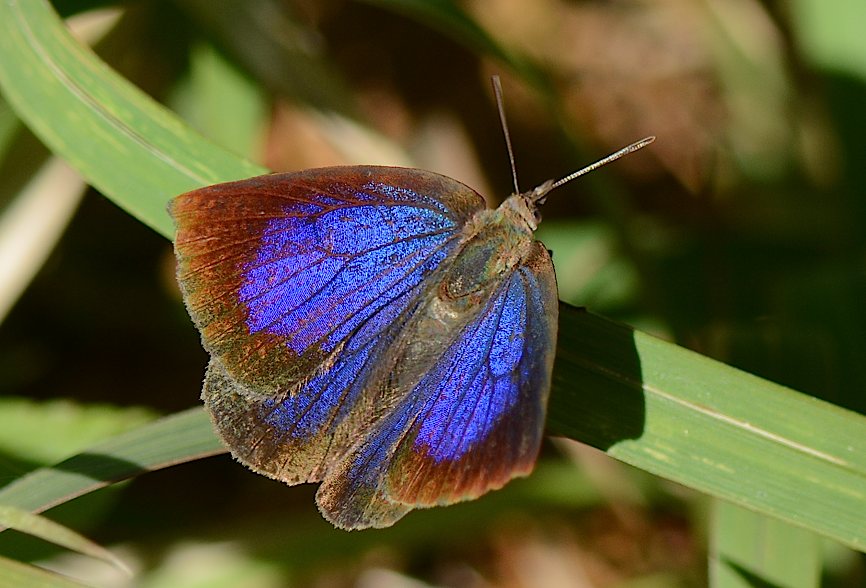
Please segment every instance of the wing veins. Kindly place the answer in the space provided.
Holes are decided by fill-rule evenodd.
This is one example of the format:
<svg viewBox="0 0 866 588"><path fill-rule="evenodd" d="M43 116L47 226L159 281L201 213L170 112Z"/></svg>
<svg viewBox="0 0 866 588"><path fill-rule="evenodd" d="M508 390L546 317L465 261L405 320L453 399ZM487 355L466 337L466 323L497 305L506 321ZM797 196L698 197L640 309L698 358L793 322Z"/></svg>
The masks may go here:
<svg viewBox="0 0 866 588"><path fill-rule="evenodd" d="M420 413L415 417L410 425L406 427L405 432L398 444L401 445L408 439L408 433L419 421L423 421L427 419L432 411L437 400L433 399L426 408L426 411L422 414ZM446 382L450 380L465 354L466 352L462 351L452 364L445 380ZM480 329L482 321L478 320L475 325L472 335L468 340L473 340ZM421 475L421 471L419 468L414 474L410 482L406 486L414 485ZM455 405L460 403L465 398L469 391L463 391L459 400ZM471 382L481 369L481 367L479 366L474 369ZM449 426L455 415L453 411L451 412L447 421ZM438 449L444 441L444 436L437 441L436 449ZM491 337L487 346L488 352L492 345L493 337ZM449 345L453 345L460 337L455 337ZM487 312L482 312L479 318L486 316ZM497 327L499 323L500 312L497 321ZM476 409L478 402L476 399ZM484 310L488 311L489 307ZM443 429L447 429L447 425ZM469 423L467 420L467 427Z"/></svg>
<svg viewBox="0 0 866 588"><path fill-rule="evenodd" d="M394 280L394 284L400 283L408 275L417 269L435 253L441 250L452 241L457 237L455 237L439 245L432 250L420 261L411 267L396 280ZM368 281L349 292L334 303L337 305L345 300L352 295L363 289L369 285ZM340 324L344 324L356 316L361 312L367 309L371 305L367 304L348 315L346 319ZM288 312L293 312L311 300L311 298L321 292L324 288L322 287L303 302ZM340 325L335 326L335 327L323 334L317 343L322 341L332 334ZM264 330L274 326L282 317L276 319L266 326L261 329ZM382 271L387 272L396 271L400 266L394 265ZM250 352L257 351L261 346L265 344L262 340L258 345L250 350ZM336 274L326 285L328 285L336 278ZM295 329L290 334L296 334L299 329ZM412 256L420 255L420 252L414 252Z"/></svg>
<svg viewBox="0 0 866 588"><path fill-rule="evenodd" d="M342 268L324 284L295 306L277 317L259 330L267 330L277 324L287 315L296 311L303 305L308 303L317 295L324 291L346 268ZM225 336L230 335L234 325L229 325L221 332L211 334L214 342L221 340ZM344 301L348 297L356 293L368 285L369 281L349 292L334 304ZM241 301L246 302L259 299L266 295L265 291ZM309 268L309 266L278 283L273 286L284 285L288 280ZM391 271L397 271L405 262L400 264L396 264L387 268L382 272ZM416 263L409 272L403 273L403 278L416 269L424 262ZM351 315L346 319L349 320L359 312L367 308L370 304L367 304ZM411 259L411 257L420 255L422 253L416 251L404 259ZM333 333L333 329L324 334L321 340ZM255 351L261 348L261 344L251 349L251 351ZM431 255L437 251L441 246L431 251ZM297 333L300 327L290 333L293 334ZM230 313L230 310L220 316ZM396 281L401 281L402 277Z"/></svg>

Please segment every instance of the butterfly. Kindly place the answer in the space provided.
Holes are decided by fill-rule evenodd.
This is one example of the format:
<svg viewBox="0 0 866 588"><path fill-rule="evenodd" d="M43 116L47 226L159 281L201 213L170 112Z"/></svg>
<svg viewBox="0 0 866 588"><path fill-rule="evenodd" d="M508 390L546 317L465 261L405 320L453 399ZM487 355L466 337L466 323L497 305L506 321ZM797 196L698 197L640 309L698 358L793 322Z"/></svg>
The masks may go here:
<svg viewBox="0 0 866 588"><path fill-rule="evenodd" d="M479 193L453 179L420 169L368 166L334 167L268 175L205 187L177 196L169 206L176 225L177 276L188 310L211 357L201 395L218 434L235 458L255 471L290 484L321 482L315 499L325 519L345 530L390 526L411 510L473 499L533 470L542 438L557 336L558 298L551 254L532 236L540 220L538 207L551 189L651 141L649 137L567 177L509 197L497 209L488 209Z"/></svg>

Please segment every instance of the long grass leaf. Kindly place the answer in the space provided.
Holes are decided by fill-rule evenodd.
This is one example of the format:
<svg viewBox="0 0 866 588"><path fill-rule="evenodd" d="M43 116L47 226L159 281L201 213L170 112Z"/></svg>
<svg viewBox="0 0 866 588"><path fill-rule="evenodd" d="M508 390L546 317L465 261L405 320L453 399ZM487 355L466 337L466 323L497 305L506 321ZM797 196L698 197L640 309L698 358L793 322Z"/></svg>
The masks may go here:
<svg viewBox="0 0 866 588"><path fill-rule="evenodd" d="M116 567L128 575L132 575L130 569L118 558L104 548L74 531L47 518L13 507L0 504L0 525L34 536L88 556L102 560Z"/></svg>
<svg viewBox="0 0 866 588"><path fill-rule="evenodd" d="M176 116L150 99L113 71L71 36L44 0L5 0L0 6L0 55L0 79L5 97L18 114L53 152L67 160L93 185L137 218L168 237L173 230L165 205L170 196L209 183L250 176L265 171L206 140L183 124Z"/></svg>
<svg viewBox="0 0 866 588"><path fill-rule="evenodd" d="M95 445L88 450L63 461L54 466L33 471L12 482L0 490L0 504L11 506L32 512L40 512L81 495L146 472L225 452L212 432L210 423L203 410L196 408L169 416L116 436Z"/></svg>

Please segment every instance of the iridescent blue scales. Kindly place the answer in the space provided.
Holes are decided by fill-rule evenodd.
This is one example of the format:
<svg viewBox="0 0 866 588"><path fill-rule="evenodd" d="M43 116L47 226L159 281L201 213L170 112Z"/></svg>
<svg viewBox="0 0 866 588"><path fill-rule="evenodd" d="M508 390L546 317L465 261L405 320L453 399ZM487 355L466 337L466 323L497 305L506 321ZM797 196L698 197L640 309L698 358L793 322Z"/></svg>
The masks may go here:
<svg viewBox="0 0 866 588"><path fill-rule="evenodd" d="M512 196L496 210L486 210L482 197L458 181L420 170L376 167L339 167L271 175L203 188L177 197L170 207L178 228L175 246L179 264L178 275L187 307L211 356L202 396L219 435L237 459L256 471L288 483L322 482L316 499L324 516L340 528L388 527L413 508L443 505L474 498L532 470L541 441L555 345L558 308L553 266L544 245L532 239L537 220L532 194Z"/></svg>

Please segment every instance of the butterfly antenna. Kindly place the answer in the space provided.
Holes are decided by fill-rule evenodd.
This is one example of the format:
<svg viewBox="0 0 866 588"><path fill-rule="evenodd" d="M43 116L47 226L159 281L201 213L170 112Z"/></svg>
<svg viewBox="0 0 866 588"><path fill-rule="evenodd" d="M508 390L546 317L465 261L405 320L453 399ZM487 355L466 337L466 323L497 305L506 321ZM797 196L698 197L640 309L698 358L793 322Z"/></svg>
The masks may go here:
<svg viewBox="0 0 866 588"><path fill-rule="evenodd" d="M550 181L544 183L533 190L530 196L532 202L539 205L543 204L546 197L549 192L581 176L631 153L643 148L655 141L656 136L648 136L617 151L589 165L566 176L554 182Z"/></svg>
<svg viewBox="0 0 866 588"><path fill-rule="evenodd" d="M500 79L498 75L493 75L491 79L496 100L497 107L504 136L511 168L515 195L520 193L518 182L514 155L504 109L504 102L502 89Z"/></svg>

